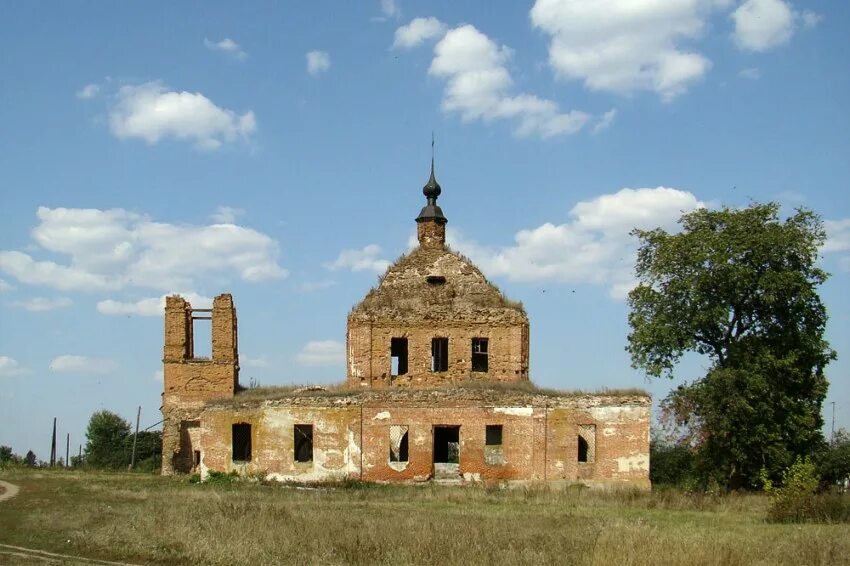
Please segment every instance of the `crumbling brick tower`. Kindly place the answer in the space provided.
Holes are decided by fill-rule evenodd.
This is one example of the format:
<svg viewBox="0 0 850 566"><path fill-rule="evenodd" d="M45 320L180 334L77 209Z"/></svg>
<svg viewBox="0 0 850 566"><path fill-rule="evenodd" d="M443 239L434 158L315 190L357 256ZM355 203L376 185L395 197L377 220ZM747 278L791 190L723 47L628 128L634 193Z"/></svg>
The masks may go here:
<svg viewBox="0 0 850 566"><path fill-rule="evenodd" d="M427 200L416 220L419 246L390 267L379 283L349 314L347 333L347 382L354 387L430 387L473 380L507 382L529 380L529 320L521 304L509 300L466 258L448 249L445 239L446 218L436 202L442 190L435 178L433 159L430 179L422 190Z"/></svg>
<svg viewBox="0 0 850 566"><path fill-rule="evenodd" d="M181 296L169 296L166 300L164 327L165 337L163 363L164 382L163 405L162 473L189 472L198 467L201 452L195 449L199 444L199 416L206 401L232 397L238 387L239 366L237 336L237 318L231 295L223 294L215 297L212 309L195 309ZM211 320L211 358L195 357L194 325L199 320Z"/></svg>

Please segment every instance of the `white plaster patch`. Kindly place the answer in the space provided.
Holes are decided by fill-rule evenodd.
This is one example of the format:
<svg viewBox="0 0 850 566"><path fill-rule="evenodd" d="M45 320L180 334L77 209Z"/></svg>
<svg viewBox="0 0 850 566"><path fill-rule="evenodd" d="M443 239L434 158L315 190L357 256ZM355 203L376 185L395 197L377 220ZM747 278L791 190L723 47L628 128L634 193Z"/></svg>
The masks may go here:
<svg viewBox="0 0 850 566"><path fill-rule="evenodd" d="M560 471L562 471L565 469L564 462L560 460L556 460L554 464L555 468Z"/></svg>
<svg viewBox="0 0 850 566"><path fill-rule="evenodd" d="M649 420L649 407L631 406L605 406L590 408L589 412L596 421L606 423L619 423L629 421Z"/></svg>
<svg viewBox="0 0 850 566"><path fill-rule="evenodd" d="M465 472L463 475L464 480L468 482L470 481L479 482L480 480L480 474L478 473L473 473Z"/></svg>
<svg viewBox="0 0 850 566"><path fill-rule="evenodd" d="M496 407L492 410L496 413L498 413L516 416L533 416L533 407Z"/></svg>
<svg viewBox="0 0 850 566"><path fill-rule="evenodd" d="M389 467L396 471L400 472L404 470L408 467L408 462L394 462L390 461L392 462L388 462Z"/></svg>
<svg viewBox="0 0 850 566"><path fill-rule="evenodd" d="M373 420L388 420L392 417L389 411L384 411L377 413L373 418Z"/></svg>
<svg viewBox="0 0 850 566"><path fill-rule="evenodd" d="M611 427L607 427L602 430L604 436L609 437L607 436L612 436L616 434L616 428Z"/></svg>
<svg viewBox="0 0 850 566"><path fill-rule="evenodd" d="M649 471L649 455L644 453L645 454L639 454L632 456L626 456L615 459L618 467L618 472L643 471Z"/></svg>

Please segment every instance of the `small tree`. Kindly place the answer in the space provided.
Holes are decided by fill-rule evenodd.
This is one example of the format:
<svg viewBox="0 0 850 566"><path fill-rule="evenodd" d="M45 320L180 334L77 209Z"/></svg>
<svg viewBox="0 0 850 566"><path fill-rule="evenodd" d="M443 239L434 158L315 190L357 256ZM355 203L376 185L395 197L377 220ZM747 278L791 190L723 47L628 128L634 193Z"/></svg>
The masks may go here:
<svg viewBox="0 0 850 566"><path fill-rule="evenodd" d="M832 440L823 452L818 455L817 462L818 472L820 475L824 486L833 486L837 484L843 484L846 488L846 484L850 479L850 433L843 429L839 429Z"/></svg>
<svg viewBox="0 0 850 566"><path fill-rule="evenodd" d="M783 222L778 219L778 204L753 204L745 209L697 210L681 216L682 232L672 235L661 229L633 231L641 241L635 270L640 282L629 294L631 332L627 346L634 368L642 368L652 377L672 377L674 368L686 351L706 355L712 363L706 375L674 391L663 403L663 412L689 435L686 440L697 449L698 465L706 476L717 472L726 486L756 485L763 470L774 479L800 455L810 454L823 444L821 408L828 387L823 368L836 356L823 339L827 315L816 289L828 276L816 265L818 250L826 238L820 217L803 209Z"/></svg>
<svg viewBox="0 0 850 566"><path fill-rule="evenodd" d="M91 417L86 432L85 462L89 466L100 468L118 469L129 465L130 457L125 443L130 433L130 424L118 415L109 411L103 410L94 413Z"/></svg>
<svg viewBox="0 0 850 566"><path fill-rule="evenodd" d="M28 467L37 467L37 458L35 453L30 449L24 457L24 464Z"/></svg>
<svg viewBox="0 0 850 566"><path fill-rule="evenodd" d="M10 463L13 461L13 452L11 447L3 445L4 446L0 446L0 467Z"/></svg>

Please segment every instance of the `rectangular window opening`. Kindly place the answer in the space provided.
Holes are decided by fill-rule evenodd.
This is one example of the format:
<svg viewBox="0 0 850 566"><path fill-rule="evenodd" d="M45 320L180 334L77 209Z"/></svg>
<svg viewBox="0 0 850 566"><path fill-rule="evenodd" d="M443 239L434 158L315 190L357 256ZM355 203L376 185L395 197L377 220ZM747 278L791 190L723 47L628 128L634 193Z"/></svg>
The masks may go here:
<svg viewBox="0 0 850 566"><path fill-rule="evenodd" d="M503 425L486 425L485 434L485 446L497 446L501 447L502 443Z"/></svg>
<svg viewBox="0 0 850 566"><path fill-rule="evenodd" d="M437 337L432 339L432 372L443 372L448 371L448 348L449 342L448 338Z"/></svg>
<svg viewBox="0 0 850 566"><path fill-rule="evenodd" d="M191 359L212 359L212 320L210 314L199 315L197 316L193 313L191 320L192 324L191 339Z"/></svg>
<svg viewBox="0 0 850 566"><path fill-rule="evenodd" d="M394 376L406 375L408 371L408 338L392 338L391 341L390 353L391 357L391 375Z"/></svg>
<svg viewBox="0 0 850 566"><path fill-rule="evenodd" d="M596 425L591 424L589 425L579 425L578 430L578 462L583 463L592 463L595 461L596 443Z"/></svg>
<svg viewBox="0 0 850 566"><path fill-rule="evenodd" d="M249 462L252 458L252 450L251 425L247 423L234 423L232 426L232 460L235 462Z"/></svg>
<svg viewBox="0 0 850 566"><path fill-rule="evenodd" d="M408 426L404 425L392 425L390 428L390 462L408 463L408 452Z"/></svg>
<svg viewBox="0 0 850 566"><path fill-rule="evenodd" d="M296 462L313 462L313 425L294 425L294 458Z"/></svg>
<svg viewBox="0 0 850 566"><path fill-rule="evenodd" d="M472 371L477 372L488 372L488 338L472 338L472 351L471 355Z"/></svg>

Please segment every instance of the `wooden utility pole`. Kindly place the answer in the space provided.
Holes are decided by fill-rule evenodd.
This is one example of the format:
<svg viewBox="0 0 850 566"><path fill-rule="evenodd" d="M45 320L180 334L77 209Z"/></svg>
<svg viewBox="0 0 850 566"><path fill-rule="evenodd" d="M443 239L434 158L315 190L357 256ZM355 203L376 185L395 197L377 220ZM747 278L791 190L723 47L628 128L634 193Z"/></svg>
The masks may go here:
<svg viewBox="0 0 850 566"><path fill-rule="evenodd" d="M66 438L66 451L65 466L66 468L70 467L69 455L70 437L70 433L67 433Z"/></svg>
<svg viewBox="0 0 850 566"><path fill-rule="evenodd" d="M135 432L133 441L133 445L131 458L131 462L129 468L131 471L134 467L137 442L137 437L139 430L139 423L140 419L141 405L138 407L136 423Z"/></svg>
<svg viewBox="0 0 850 566"><path fill-rule="evenodd" d="M50 466L51 468L55 466L56 460L56 434L57 420L54 416L51 446Z"/></svg>

